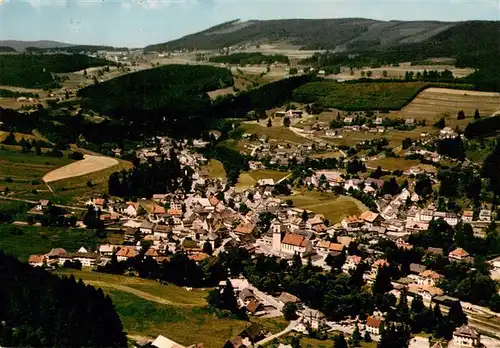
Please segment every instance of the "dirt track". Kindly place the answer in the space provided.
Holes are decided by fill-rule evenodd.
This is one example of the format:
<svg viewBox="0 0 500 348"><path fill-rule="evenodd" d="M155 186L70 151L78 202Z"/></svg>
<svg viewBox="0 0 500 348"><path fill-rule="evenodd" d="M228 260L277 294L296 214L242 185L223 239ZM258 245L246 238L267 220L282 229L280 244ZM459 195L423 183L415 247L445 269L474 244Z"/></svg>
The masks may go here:
<svg viewBox="0 0 500 348"><path fill-rule="evenodd" d="M47 183L69 178L80 176L105 169L118 164L119 163L116 159L108 157L101 156L85 155L83 160L78 161L56 169L48 173L43 177L43 181Z"/></svg>

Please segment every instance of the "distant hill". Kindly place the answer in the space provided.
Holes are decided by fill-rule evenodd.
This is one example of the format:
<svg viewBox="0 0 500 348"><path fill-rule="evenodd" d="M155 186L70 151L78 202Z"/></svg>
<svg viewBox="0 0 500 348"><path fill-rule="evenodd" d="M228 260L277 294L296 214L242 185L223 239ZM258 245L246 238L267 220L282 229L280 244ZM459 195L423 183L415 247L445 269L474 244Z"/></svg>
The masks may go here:
<svg viewBox="0 0 500 348"><path fill-rule="evenodd" d="M334 49L342 51L359 48L372 49L390 47L402 44L421 42L442 32L454 26L459 23L432 21L382 21L360 18L346 18L342 19L312 19L256 20L244 21L236 20L220 24L200 32L185 36L179 39L146 47L145 51L160 51L180 49L217 49L230 46L268 44L281 44L294 45L304 49Z"/></svg>
<svg viewBox="0 0 500 348"><path fill-rule="evenodd" d="M58 47L69 47L74 45L66 43L61 42L44 40L38 41L29 41L7 40L0 40L0 46L10 47L19 52L23 52L29 47L34 47L44 49Z"/></svg>
<svg viewBox="0 0 500 348"><path fill-rule="evenodd" d="M14 48L6 46L0 46L0 53L13 53L17 51Z"/></svg>

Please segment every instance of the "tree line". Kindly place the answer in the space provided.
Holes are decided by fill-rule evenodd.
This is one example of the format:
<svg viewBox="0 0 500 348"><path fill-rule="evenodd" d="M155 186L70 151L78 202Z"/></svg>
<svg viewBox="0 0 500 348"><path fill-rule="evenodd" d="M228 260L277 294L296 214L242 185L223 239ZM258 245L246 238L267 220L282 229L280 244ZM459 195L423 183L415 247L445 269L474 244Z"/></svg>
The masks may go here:
<svg viewBox="0 0 500 348"><path fill-rule="evenodd" d="M0 344L7 347L20 346L82 347L122 347L127 346L127 340L120 320L110 298L99 289L83 284L81 280L77 282L74 277L60 277L40 269L34 268L0 252L0 278L2 282L0 289L0 316L3 320L0 324Z"/></svg>

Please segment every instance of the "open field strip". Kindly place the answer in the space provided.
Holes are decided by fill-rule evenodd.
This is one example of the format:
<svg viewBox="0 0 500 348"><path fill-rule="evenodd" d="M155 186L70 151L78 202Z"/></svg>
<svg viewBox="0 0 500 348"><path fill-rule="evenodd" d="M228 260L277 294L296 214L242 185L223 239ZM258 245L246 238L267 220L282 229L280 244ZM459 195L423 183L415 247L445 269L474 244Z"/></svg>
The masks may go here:
<svg viewBox="0 0 500 348"><path fill-rule="evenodd" d="M65 166L52 171L46 174L43 178L43 182L51 182L74 177L81 176L98 171L111 167L118 164L118 160L110 157L87 155L86 154L83 160L72 163Z"/></svg>

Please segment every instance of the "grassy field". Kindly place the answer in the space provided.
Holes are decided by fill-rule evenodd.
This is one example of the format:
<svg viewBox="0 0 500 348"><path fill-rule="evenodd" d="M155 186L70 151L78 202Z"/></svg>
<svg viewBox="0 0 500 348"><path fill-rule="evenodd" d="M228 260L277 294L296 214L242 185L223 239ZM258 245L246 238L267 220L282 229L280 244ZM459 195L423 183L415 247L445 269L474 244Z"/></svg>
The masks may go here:
<svg viewBox="0 0 500 348"><path fill-rule="evenodd" d="M54 201L59 203L70 204L70 203L83 204L88 198L105 193L107 193L107 188L109 176L114 172L132 168L132 163L118 159L119 164L100 171L95 172L85 175L61 180L49 183L54 192ZM92 182L92 188L87 185L88 181Z"/></svg>
<svg viewBox="0 0 500 348"><path fill-rule="evenodd" d="M482 116L489 116L500 109L500 93L482 92L436 88L428 88L420 93L413 101L396 114L396 116L406 118L413 118L417 120L426 120L428 125L431 125L444 116L447 126L454 128L458 125L460 128L464 128L472 119L477 108ZM457 114L460 109L464 111L466 118L462 120L457 120Z"/></svg>
<svg viewBox="0 0 500 348"><path fill-rule="evenodd" d="M357 131L357 132L351 131L353 132L342 132L343 138L335 139L323 137L321 139L335 145L342 145L353 146L362 141L378 139L383 138L387 138L389 141L391 146L395 147L397 146L401 146L402 140L406 138L410 138L415 140L420 139L422 133L436 132L438 129L428 126L426 127L417 127L413 130L409 131L393 131L382 133L374 133Z"/></svg>
<svg viewBox="0 0 500 348"><path fill-rule="evenodd" d="M406 170L413 166L418 164L420 162L417 160L409 160L400 158L385 157L387 158L382 158L375 160L366 162L366 166L369 168L376 168L380 165L382 169L391 171L400 170Z"/></svg>
<svg viewBox="0 0 500 348"><path fill-rule="evenodd" d="M281 141L281 142L285 141L299 144L310 143L311 141L294 133L289 129L283 126L282 118L276 118L272 120L273 126L271 127L267 127L267 120L261 120L259 124L257 123L246 123L240 124L245 133L249 133L256 134L260 136L268 136L270 140Z"/></svg>
<svg viewBox="0 0 500 348"><path fill-rule="evenodd" d="M22 261L26 261L31 254L36 254L47 253L53 248L60 247L65 249L69 252L74 252L83 245L93 250L101 240L95 236L93 232L80 229L68 228L41 227L27 226L14 226L5 224L0 226L0 249L19 258Z"/></svg>
<svg viewBox="0 0 500 348"><path fill-rule="evenodd" d="M325 193L305 190L301 190L289 196L281 197L283 200L290 199L294 202L294 207L313 211L318 214L322 214L332 223L338 223L345 217L349 215L354 215L358 216L361 212L368 210L361 202L351 197L345 196L336 196L330 193Z"/></svg>
<svg viewBox="0 0 500 348"><path fill-rule="evenodd" d="M223 164L219 161L215 159L211 159L209 163L205 166L205 169L207 169L209 177L214 178L224 178L226 177L226 173L224 169Z"/></svg>
<svg viewBox="0 0 500 348"><path fill-rule="evenodd" d="M423 82L393 83L359 83L353 84L330 82L312 82L300 87L294 91L294 100L299 102L310 103L314 102L326 108L334 108L344 110L359 110L382 109L399 110L416 96L428 84Z"/></svg>
<svg viewBox="0 0 500 348"><path fill-rule="evenodd" d="M338 151L330 151L332 152L327 152L323 153L315 154L312 155L313 158L337 158L337 159L342 157L342 154Z"/></svg>
<svg viewBox="0 0 500 348"><path fill-rule="evenodd" d="M171 285L166 286L154 281L124 276L100 274L94 272L78 271L70 270L57 273L67 275L72 274L78 278L82 278L86 283L100 287L111 297L124 326L125 331L131 336L144 336L154 338L161 334L181 344L188 345L203 342L206 348L220 348L226 340L237 335L248 326L248 322L230 319L219 319L207 311L205 298L208 292L200 290L187 291L183 288ZM280 323L269 322L265 327L274 328Z"/></svg>
<svg viewBox="0 0 500 348"><path fill-rule="evenodd" d="M328 339L324 340L320 340L308 337L308 336L297 333L288 334L287 336L280 338L280 342L284 343L288 341L290 337L295 336L299 337L301 347L327 348L333 347L333 336L339 333L335 332L330 332ZM359 347L364 348L376 348L378 343L373 341L368 343L362 340ZM349 337L349 335L345 335L347 340ZM271 344L265 345L270 346Z"/></svg>
<svg viewBox="0 0 500 348"><path fill-rule="evenodd" d="M28 196L33 199L37 200L44 197L48 192L48 188L43 183L41 179L47 173L57 168L72 162L73 161L65 157L59 158L44 156L38 156L33 153L23 153L7 149L3 146L0 150L0 187L8 187L12 196L24 198ZM33 194L32 190L40 190L41 194Z"/></svg>
<svg viewBox="0 0 500 348"><path fill-rule="evenodd" d="M255 170L241 173L239 177L238 182L235 187L236 191L241 192L249 188L254 186L258 180L265 179L272 179L276 182L290 174L287 172L283 172L272 170L265 169L263 170Z"/></svg>

